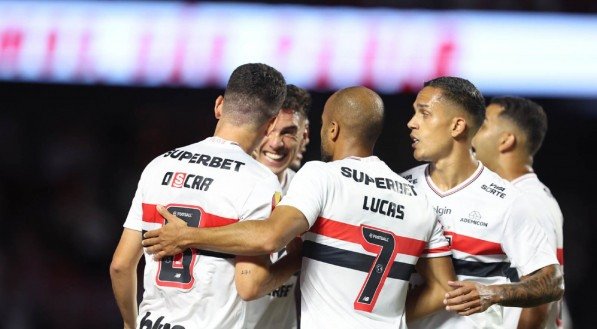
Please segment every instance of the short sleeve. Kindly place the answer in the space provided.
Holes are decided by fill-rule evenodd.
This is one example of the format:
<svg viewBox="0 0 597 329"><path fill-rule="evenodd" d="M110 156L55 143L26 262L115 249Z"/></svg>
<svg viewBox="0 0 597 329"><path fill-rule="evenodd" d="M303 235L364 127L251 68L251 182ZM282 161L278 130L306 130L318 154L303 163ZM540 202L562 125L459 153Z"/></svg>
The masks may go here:
<svg viewBox="0 0 597 329"><path fill-rule="evenodd" d="M432 228L431 235L421 256L421 257L428 258L448 256L451 256L452 254L447 238L443 235L443 227L437 218L433 210L429 205L427 218L434 223Z"/></svg>
<svg viewBox="0 0 597 329"><path fill-rule="evenodd" d="M272 173L272 178L263 180L255 184L240 212L240 221L247 220L265 219L270 215L272 210L276 203L280 199L281 193L280 185L276 177Z"/></svg>
<svg viewBox="0 0 597 329"><path fill-rule="evenodd" d="M512 205L507 219L505 223L504 236L502 243L502 248L510 260L513 268L514 267L523 275L527 275L543 267L554 264L558 264L555 251L550 245L545 232L540 226L538 221L529 205L528 200L524 197L520 196Z"/></svg>
<svg viewBox="0 0 597 329"><path fill-rule="evenodd" d="M142 231L142 218L143 212L142 208L143 196L143 186L145 170L140 179L127 216L123 227L138 231Z"/></svg>
<svg viewBox="0 0 597 329"><path fill-rule="evenodd" d="M290 185L288 192L283 198L279 205L291 206L301 211L308 221L310 227L314 224L323 209L325 202L327 187L330 177L324 167L324 163L317 161L313 161L305 164L296 174Z"/></svg>

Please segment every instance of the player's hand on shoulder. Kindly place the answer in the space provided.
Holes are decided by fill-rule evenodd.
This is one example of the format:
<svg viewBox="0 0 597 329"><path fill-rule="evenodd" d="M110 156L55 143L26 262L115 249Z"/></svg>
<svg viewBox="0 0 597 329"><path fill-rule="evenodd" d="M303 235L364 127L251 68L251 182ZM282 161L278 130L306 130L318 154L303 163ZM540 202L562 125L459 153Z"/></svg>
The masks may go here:
<svg viewBox="0 0 597 329"><path fill-rule="evenodd" d="M186 222L172 214L163 206L158 205L156 208L161 215L165 218L166 224L159 229L148 231L143 236L142 244L146 249L149 254L153 254L155 260L159 260L167 256L172 256L183 252L187 248L182 244L184 230L188 227Z"/></svg>
<svg viewBox="0 0 597 329"><path fill-rule="evenodd" d="M460 315L466 316L477 313L483 312L493 304L495 303L494 300L495 294L491 286L487 286L473 281L451 281L447 283L455 289L445 294L444 304L446 305L446 310L455 312Z"/></svg>

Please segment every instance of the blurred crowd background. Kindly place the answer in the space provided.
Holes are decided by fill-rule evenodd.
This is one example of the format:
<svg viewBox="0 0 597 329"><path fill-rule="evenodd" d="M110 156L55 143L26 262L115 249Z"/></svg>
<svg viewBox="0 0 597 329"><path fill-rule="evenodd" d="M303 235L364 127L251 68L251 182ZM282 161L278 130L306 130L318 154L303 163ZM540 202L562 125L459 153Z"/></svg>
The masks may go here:
<svg viewBox="0 0 597 329"><path fill-rule="evenodd" d="M216 121L213 116L214 99L223 92L217 88L149 87L36 83L0 80L0 207L3 236L0 240L0 328L20 329L37 328L119 328L122 324L112 295L108 267L141 172L146 164L157 155L177 146L193 143L212 135ZM597 94L592 97L533 97L548 113L549 128L545 142L536 159L535 169L560 203L564 216L566 298L575 328L591 328L594 322L597 267L594 237L597 227L593 206L597 202L594 157L597 140ZM376 7L443 9L465 9L570 12L592 15L597 14L597 2L588 0L566 1L562 0L430 1L311 1L291 1L310 5ZM412 113L412 105L419 85L413 91L381 94L386 105L387 120L376 153L398 173L418 164L413 160L406 124ZM305 156L306 160L319 160L319 139L320 117L324 103L333 90L312 90L313 106L309 116L311 124L311 141Z"/></svg>

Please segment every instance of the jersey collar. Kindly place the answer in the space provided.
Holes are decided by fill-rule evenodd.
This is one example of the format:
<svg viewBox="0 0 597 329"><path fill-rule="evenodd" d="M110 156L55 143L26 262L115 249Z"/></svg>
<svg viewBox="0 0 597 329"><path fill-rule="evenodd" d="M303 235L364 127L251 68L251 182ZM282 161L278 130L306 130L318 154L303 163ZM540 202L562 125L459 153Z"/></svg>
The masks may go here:
<svg viewBox="0 0 597 329"><path fill-rule="evenodd" d="M463 189L475 181L481 174L485 168L483 164L478 160L478 166L474 173L468 178L456 186L446 191L441 191L435 184L431 179L429 171L430 166L428 164L425 170L425 179L428 185L432 191L442 198L448 196L457 192Z"/></svg>

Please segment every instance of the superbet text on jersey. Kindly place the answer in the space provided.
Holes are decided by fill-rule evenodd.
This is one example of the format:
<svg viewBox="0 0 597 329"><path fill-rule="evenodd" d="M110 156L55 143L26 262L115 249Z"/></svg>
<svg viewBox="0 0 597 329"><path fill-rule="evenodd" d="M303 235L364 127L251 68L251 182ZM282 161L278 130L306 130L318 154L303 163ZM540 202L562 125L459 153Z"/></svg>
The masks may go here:
<svg viewBox="0 0 597 329"><path fill-rule="evenodd" d="M124 227L140 231L157 229L164 224L164 220L154 207L158 204L165 205L170 212L187 222L188 227L207 227L222 226L249 219L260 219L269 216L272 208L272 197L281 191L276 176L266 167L254 160L236 144L216 137L212 137L194 144L165 153L152 161L143 172ZM234 284L235 259L233 255L221 254L193 249L189 249L180 254L156 262L145 251L144 287L143 299L139 307L138 328L152 328L189 329L198 328L243 328L245 319L245 303L239 297Z"/></svg>
<svg viewBox="0 0 597 329"><path fill-rule="evenodd" d="M448 191L441 191L430 178L429 165L421 165L402 174L420 191L427 194L444 228L444 233L451 245L454 268L459 280L470 280L485 284L509 283L508 271L511 266L517 269L523 275L527 275L545 266L557 263L555 252L550 247L545 233L539 224L526 197L510 183L485 167L480 163L472 176ZM503 308L495 303L483 313L462 316L445 311L440 311L410 325L411 328L503 328Z"/></svg>
<svg viewBox="0 0 597 329"><path fill-rule="evenodd" d="M372 156L365 158L352 157L327 163L316 161L308 162L295 176L286 195L278 206L292 206L301 211L309 221L310 229L304 236L302 269L300 276L301 298L301 328L405 328L404 307L410 276L419 257L450 256L447 240L443 236L435 215L425 196L376 157Z"/></svg>

